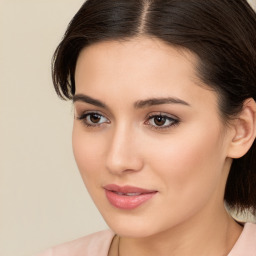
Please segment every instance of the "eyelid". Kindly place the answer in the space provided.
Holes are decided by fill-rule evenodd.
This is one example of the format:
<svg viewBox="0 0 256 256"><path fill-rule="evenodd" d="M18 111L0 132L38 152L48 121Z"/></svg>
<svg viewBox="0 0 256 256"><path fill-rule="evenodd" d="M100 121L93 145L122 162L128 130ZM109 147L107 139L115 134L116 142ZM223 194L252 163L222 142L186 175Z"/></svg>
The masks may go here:
<svg viewBox="0 0 256 256"><path fill-rule="evenodd" d="M79 118L80 118L86 115L91 114L97 114L103 116L105 115L103 114L99 111L93 110L87 110L85 111L81 111L81 113L79 113L79 110L76 114L76 117Z"/></svg>
<svg viewBox="0 0 256 256"><path fill-rule="evenodd" d="M75 115L77 119L80 118L81 118L86 115L91 114L97 114L106 118L109 120L109 119L106 114L101 111L96 110L92 109L88 110L86 110L80 111L79 110L77 111L76 109L75 114Z"/></svg>
<svg viewBox="0 0 256 256"><path fill-rule="evenodd" d="M99 127L107 123L109 124L110 122L109 118L107 117L99 111L91 110L87 110L76 116L75 117L77 120L82 121L83 124L88 127L95 128ZM109 121L106 122L91 124L86 121L86 118L90 115L94 115L92 114L96 114Z"/></svg>
<svg viewBox="0 0 256 256"><path fill-rule="evenodd" d="M146 122L143 123L147 125L152 129L155 130L161 130L170 129L174 126L175 126L179 125L180 121L180 119L176 116L162 112L156 112L148 114L146 118ZM159 117L157 116L166 117L168 119L174 121L171 124L162 126L153 125L149 123L150 119L154 118L155 117Z"/></svg>
<svg viewBox="0 0 256 256"><path fill-rule="evenodd" d="M114 117L112 113L108 109L104 109L100 107L94 106L87 103L81 102L77 101L79 102L74 102L73 107L74 112L75 116L80 115L80 116L84 113L88 112L92 113L96 113L101 115L109 119L113 120Z"/></svg>
<svg viewBox="0 0 256 256"><path fill-rule="evenodd" d="M163 112L152 112L150 113L146 116L146 119L149 119L153 117L160 116L169 118L175 120L179 121L181 119L176 116L172 114L170 114Z"/></svg>

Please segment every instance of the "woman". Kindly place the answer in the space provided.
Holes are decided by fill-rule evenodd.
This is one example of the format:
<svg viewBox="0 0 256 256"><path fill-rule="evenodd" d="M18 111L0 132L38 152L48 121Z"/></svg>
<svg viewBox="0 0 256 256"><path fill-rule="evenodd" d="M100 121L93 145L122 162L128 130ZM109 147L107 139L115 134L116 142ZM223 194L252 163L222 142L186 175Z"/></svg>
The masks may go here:
<svg viewBox="0 0 256 256"><path fill-rule="evenodd" d="M56 50L53 61L53 80L57 94L64 99L72 99L74 106L73 151L83 180L92 198L111 230L97 233L51 249L43 255L93 255L102 256L173 255L177 256L256 255L256 225L249 223L243 224L235 221L225 209L224 201L229 208L240 212L249 211L256 213L256 102L256 15L245 0L119 0L115 1L87 0L71 21L62 41Z"/></svg>

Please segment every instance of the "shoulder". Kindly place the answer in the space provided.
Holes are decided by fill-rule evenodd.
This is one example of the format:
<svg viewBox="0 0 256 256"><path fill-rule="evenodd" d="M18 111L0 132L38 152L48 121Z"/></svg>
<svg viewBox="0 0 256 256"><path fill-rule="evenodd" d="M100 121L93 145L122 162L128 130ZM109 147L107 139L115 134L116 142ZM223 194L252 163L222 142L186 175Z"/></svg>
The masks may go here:
<svg viewBox="0 0 256 256"><path fill-rule="evenodd" d="M228 256L256 256L256 224L250 223L246 223L244 226L244 228L240 236L232 250Z"/></svg>
<svg viewBox="0 0 256 256"><path fill-rule="evenodd" d="M93 255L98 256L107 256L110 245L114 236L113 232L109 230L104 230L106 231L102 231L95 233L89 235L70 242L68 242L52 248L36 256L89 256Z"/></svg>

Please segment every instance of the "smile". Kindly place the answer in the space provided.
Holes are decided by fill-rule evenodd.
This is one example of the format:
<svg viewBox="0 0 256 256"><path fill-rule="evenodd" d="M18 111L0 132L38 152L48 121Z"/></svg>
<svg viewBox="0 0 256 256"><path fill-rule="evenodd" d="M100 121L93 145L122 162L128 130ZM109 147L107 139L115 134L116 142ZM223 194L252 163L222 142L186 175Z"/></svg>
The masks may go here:
<svg viewBox="0 0 256 256"><path fill-rule="evenodd" d="M154 196L157 192L158 191L148 190L144 189L135 187L127 186L121 187L117 185L112 184L104 187L106 196L111 205L117 208L126 210L130 210L134 209L138 207L142 204L146 202Z"/></svg>
<svg viewBox="0 0 256 256"><path fill-rule="evenodd" d="M116 192L117 195L130 196L137 196L143 194L141 193L126 193ZM114 191L113 190L113 192L114 192Z"/></svg>

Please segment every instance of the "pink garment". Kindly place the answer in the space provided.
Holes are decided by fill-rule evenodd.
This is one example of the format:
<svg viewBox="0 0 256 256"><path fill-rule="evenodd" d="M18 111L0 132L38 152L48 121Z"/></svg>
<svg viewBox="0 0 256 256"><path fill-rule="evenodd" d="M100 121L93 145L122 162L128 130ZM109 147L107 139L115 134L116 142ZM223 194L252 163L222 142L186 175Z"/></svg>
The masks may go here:
<svg viewBox="0 0 256 256"><path fill-rule="evenodd" d="M115 234L112 231L108 230L104 230L106 231L101 231L78 239L73 241L69 242L63 244L52 248L41 254L37 255L38 256L107 256L113 238Z"/></svg>
<svg viewBox="0 0 256 256"><path fill-rule="evenodd" d="M76 240L58 246L48 250L37 256L107 256L111 242L114 236L114 232L107 230L92 234ZM256 256L256 224L246 223L242 232L239 238L231 251L227 256Z"/></svg>
<svg viewBox="0 0 256 256"><path fill-rule="evenodd" d="M246 223L242 232L236 243L229 254L227 255L230 256L256 256L256 224L248 223Z"/></svg>

